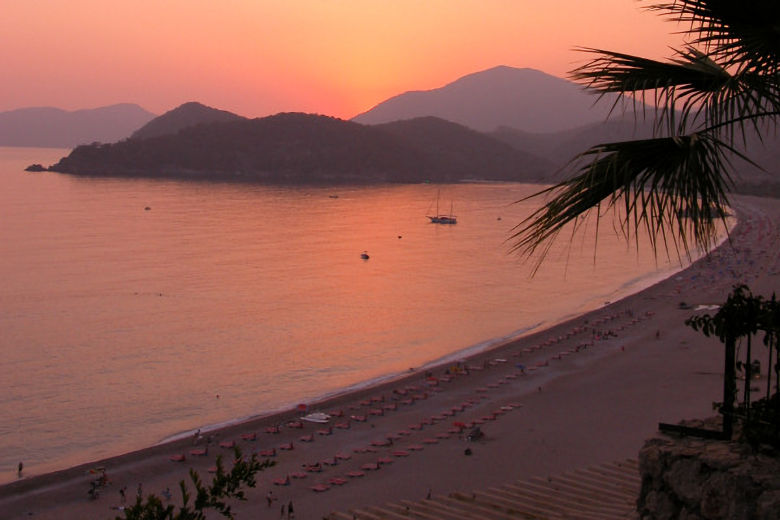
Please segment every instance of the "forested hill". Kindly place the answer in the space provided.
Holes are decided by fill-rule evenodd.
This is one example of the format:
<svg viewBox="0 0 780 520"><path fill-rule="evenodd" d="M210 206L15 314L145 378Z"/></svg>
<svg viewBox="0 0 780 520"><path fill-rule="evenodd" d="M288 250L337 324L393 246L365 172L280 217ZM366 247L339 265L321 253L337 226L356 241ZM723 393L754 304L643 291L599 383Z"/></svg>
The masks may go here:
<svg viewBox="0 0 780 520"><path fill-rule="evenodd" d="M377 128L392 134L401 139L407 144L425 151L448 163L447 167L456 177L461 179L476 178L510 179L518 174L518 164L521 165L523 180L541 180L552 172L555 167L552 162L528 151L521 150L495 137L440 118L430 116L375 125Z"/></svg>
<svg viewBox="0 0 780 520"><path fill-rule="evenodd" d="M264 118L210 123L182 129L178 133L140 139L129 139L111 144L82 145L51 167L52 171L85 175L244 179L278 183L381 182L451 182L465 179L531 181L540 180L544 162L488 136L449 122L428 118L377 126L369 126L326 116L296 113L284 113Z"/></svg>
<svg viewBox="0 0 780 520"><path fill-rule="evenodd" d="M240 120L245 118L230 112L213 108L197 102L187 102L150 121L131 135L132 139L142 139L176 133L182 129L200 124Z"/></svg>

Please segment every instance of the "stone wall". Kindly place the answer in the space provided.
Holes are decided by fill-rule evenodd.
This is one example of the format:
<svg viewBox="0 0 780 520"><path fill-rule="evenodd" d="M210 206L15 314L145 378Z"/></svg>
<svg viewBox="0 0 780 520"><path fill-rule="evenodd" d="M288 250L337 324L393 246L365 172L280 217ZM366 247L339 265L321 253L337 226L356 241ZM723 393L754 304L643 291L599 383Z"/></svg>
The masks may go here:
<svg viewBox="0 0 780 520"><path fill-rule="evenodd" d="M691 438L676 438L660 436L646 442L639 455L640 472L643 486L637 503L639 516L643 520L739 520L743 519L768 520L780 520L780 457L777 452L768 449L755 451L743 443Z"/></svg>

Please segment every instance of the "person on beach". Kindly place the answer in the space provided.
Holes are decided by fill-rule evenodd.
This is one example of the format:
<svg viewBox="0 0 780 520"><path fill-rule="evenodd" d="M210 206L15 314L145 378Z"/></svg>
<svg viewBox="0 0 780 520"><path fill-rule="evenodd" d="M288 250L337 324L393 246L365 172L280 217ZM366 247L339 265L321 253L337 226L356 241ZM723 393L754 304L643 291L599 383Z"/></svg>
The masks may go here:
<svg viewBox="0 0 780 520"><path fill-rule="evenodd" d="M119 489L120 499L121 504L125 504L126 502L126 492L127 486L124 486Z"/></svg>
<svg viewBox="0 0 780 520"><path fill-rule="evenodd" d="M269 491L266 496L268 507L269 508L271 507L275 498L273 494L273 491Z"/></svg>
<svg viewBox="0 0 780 520"><path fill-rule="evenodd" d="M18 465L18 477L20 478L22 477L23 467L23 463L21 460Z"/></svg>
<svg viewBox="0 0 780 520"><path fill-rule="evenodd" d="M288 504L287 508L287 512L288 518L290 520L294 519L294 511L292 499Z"/></svg>

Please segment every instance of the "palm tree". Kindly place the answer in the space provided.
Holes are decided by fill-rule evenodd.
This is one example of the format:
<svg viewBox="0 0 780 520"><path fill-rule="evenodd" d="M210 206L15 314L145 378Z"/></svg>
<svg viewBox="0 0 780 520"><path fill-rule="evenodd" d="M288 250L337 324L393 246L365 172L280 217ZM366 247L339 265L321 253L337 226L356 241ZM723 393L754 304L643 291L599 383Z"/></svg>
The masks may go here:
<svg viewBox="0 0 780 520"><path fill-rule="evenodd" d="M754 132L760 137L776 124L780 109L778 62L780 55L780 2L776 0L678 0L646 7L684 26L685 43L668 61L658 61L611 51L587 48L581 50L595 57L571 73L572 79L601 94L618 93L618 99L634 107L635 116L649 109L655 121L653 138L595 145L569 162L576 175L528 198L546 196L548 202L513 229L514 250L527 256L538 253L540 263L556 236L570 223L575 233L582 220L577 218L594 210L610 209L626 239L646 228L654 251L660 247L688 255L692 244L707 250L714 244L716 227L713 216L725 217L732 185L732 159L750 160L737 149L745 144L746 134ZM644 102L652 101L650 110Z"/></svg>

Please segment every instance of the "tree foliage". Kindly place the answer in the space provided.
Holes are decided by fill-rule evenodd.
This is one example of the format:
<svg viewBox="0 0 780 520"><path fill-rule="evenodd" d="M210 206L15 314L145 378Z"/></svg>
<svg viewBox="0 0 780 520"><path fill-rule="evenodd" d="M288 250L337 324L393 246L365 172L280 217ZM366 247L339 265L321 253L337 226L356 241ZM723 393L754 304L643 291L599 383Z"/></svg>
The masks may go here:
<svg viewBox="0 0 780 520"><path fill-rule="evenodd" d="M737 361L737 368L743 370L745 380L743 401L736 411L736 417L742 422L744 439L750 442L760 443L765 442L780 446L780 361L780 307L774 294L769 300L759 296L754 296L746 285L735 286L725 302L713 316L707 314L691 317L685 322L688 326L708 337L714 336L727 345L743 339L747 340L746 361ZM751 401L752 371L751 338L758 333L763 333L763 343L769 350L769 366L767 370L765 398L755 402ZM736 373L728 369L724 372L725 398L729 402L717 403L723 413L732 413L734 400L737 396ZM733 360L727 359L727 363L733 367Z"/></svg>
<svg viewBox="0 0 780 520"><path fill-rule="evenodd" d="M271 460L259 461L255 453L248 460L243 457L239 448L235 448L235 461L230 471L225 471L221 455L216 458L216 472L210 485L205 485L196 471L190 469L189 474L194 490L194 500L185 480L180 481L180 489L182 497L182 506L163 503L162 499L153 494L145 496L137 495L135 504L124 510L124 516L118 516L115 520L203 520L207 518L206 511L211 510L228 519L235 518L229 500L246 500L245 487L255 488L256 484L255 474L274 464Z"/></svg>
<svg viewBox="0 0 780 520"><path fill-rule="evenodd" d="M759 135L775 125L780 114L780 84L777 72L780 52L780 2L769 0L738 2L726 0L678 0L646 7L682 25L686 43L666 62L606 50L586 48L581 50L595 57L571 73L572 78L598 94L617 93L623 103L633 106L636 117L650 110L654 119L655 138L597 144L570 161L574 176L528 198L545 196L548 202L514 228L514 251L527 255L548 250L551 242L568 223L577 226L579 216L604 207L617 210L614 215L625 238L637 237L640 229L647 229L654 251L661 246L687 255L693 245L708 251L716 237L716 218L727 214L728 194L733 186L733 158L750 159L738 151L748 131Z"/></svg>

